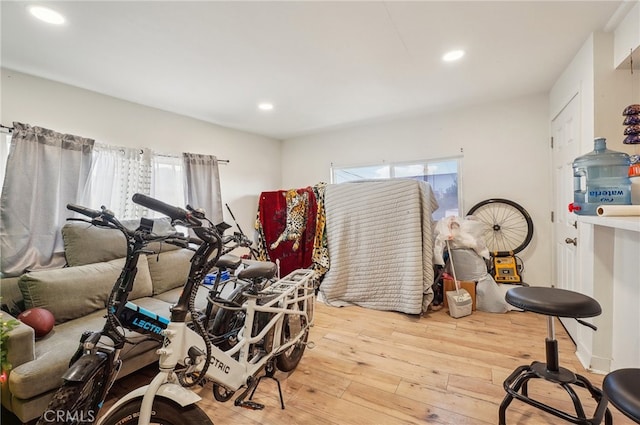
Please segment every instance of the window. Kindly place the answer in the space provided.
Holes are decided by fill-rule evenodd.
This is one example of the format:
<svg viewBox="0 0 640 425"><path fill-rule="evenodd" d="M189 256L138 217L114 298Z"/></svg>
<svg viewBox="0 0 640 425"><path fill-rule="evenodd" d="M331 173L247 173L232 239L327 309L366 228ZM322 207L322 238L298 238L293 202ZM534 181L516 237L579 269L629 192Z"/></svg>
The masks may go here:
<svg viewBox="0 0 640 425"><path fill-rule="evenodd" d="M337 184L351 181L371 179L406 178L427 181L430 185L439 204L439 208L433 213L433 219L438 220L447 216L458 216L460 212L461 196L459 182L459 174L461 157L444 159L409 162L403 162L374 165L347 167L332 167L332 182Z"/></svg>
<svg viewBox="0 0 640 425"><path fill-rule="evenodd" d="M391 177L389 165L381 165L377 166L368 166L344 168L333 168L332 183L340 183L358 180L371 179L387 179Z"/></svg>
<svg viewBox="0 0 640 425"><path fill-rule="evenodd" d="M71 214L65 208L65 204L72 203L98 210L102 205L111 210L119 220L135 219L144 216L154 217L148 209L131 201L135 193L149 195L169 204L184 205L187 196L216 214L222 217L217 162L213 155L195 155L197 160L206 159L204 165L190 159L195 154L160 155L148 149L121 147L102 144L81 137L48 130L36 137L39 128L19 123L20 127L11 136L11 153L7 155L7 135L3 134L0 140L0 159L5 180L2 188L14 202L11 209L4 209L2 216L2 274L21 274L25 269L62 265L64 259L56 254L63 251L62 240L57 232L53 234L52 229L60 228ZM19 202L25 198L37 197L43 208L48 208L49 214L29 214L29 203ZM183 183L189 181L190 192ZM26 251L35 255L19 255ZM207 189L200 192L195 190L202 187Z"/></svg>
<svg viewBox="0 0 640 425"><path fill-rule="evenodd" d="M135 149L112 146L96 143L94 147L91 173L82 203L96 209L101 205L105 205L121 219L133 219L144 215L161 218L162 214L152 211L143 212L145 209L130 201L134 193L142 193L163 201L168 204L182 206L186 203L184 183L184 169L181 156L158 154L148 150Z"/></svg>
<svg viewBox="0 0 640 425"><path fill-rule="evenodd" d="M177 155L174 156L168 155L157 154L152 156L152 165L151 196L171 205L183 207L186 203L184 180L184 169L182 157ZM163 216L158 213L153 213L157 216Z"/></svg>

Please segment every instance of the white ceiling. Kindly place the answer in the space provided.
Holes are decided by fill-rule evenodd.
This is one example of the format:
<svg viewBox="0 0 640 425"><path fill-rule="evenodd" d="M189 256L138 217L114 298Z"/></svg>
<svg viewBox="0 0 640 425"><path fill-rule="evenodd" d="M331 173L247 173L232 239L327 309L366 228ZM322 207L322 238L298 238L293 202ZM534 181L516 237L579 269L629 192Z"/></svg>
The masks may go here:
<svg viewBox="0 0 640 425"><path fill-rule="evenodd" d="M42 1L68 19L62 27L51 26L33 19L26 11L27 2L1 1L2 66L7 68L229 127L280 139L313 133L321 130L475 104L548 91L592 31L610 30L621 8L630 5L621 1L421 1L399 2L338 1L256 2L228 1ZM442 63L441 55L452 48L464 48L468 54L458 63ZM272 112L259 111L255 104L264 99L276 104Z"/></svg>

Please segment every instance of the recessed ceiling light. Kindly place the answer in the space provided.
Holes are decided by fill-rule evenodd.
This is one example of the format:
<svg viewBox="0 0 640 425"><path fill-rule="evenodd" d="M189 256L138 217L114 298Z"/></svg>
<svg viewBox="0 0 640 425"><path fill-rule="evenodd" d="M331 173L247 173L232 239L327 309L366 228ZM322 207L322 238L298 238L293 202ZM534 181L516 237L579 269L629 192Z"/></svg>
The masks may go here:
<svg viewBox="0 0 640 425"><path fill-rule="evenodd" d="M448 62L454 61L458 60L464 56L465 52L462 50L454 50L447 52L442 58L443 61Z"/></svg>
<svg viewBox="0 0 640 425"><path fill-rule="evenodd" d="M56 25L60 25L65 22L65 18L59 13L49 8L41 6L37 6L29 6L28 10L32 15L38 19L48 23Z"/></svg>
<svg viewBox="0 0 640 425"><path fill-rule="evenodd" d="M266 111L270 111L274 109L274 105L272 103L266 102L262 102L258 104L258 108L261 110Z"/></svg>

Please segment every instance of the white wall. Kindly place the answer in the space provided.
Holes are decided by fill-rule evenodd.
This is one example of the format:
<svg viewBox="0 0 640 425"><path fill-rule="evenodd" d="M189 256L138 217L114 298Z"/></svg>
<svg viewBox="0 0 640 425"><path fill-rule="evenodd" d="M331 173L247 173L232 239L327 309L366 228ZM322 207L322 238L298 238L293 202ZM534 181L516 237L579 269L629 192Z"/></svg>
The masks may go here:
<svg viewBox="0 0 640 425"><path fill-rule="evenodd" d="M632 7L615 29L614 60L614 66L617 67L629 59L631 53L635 59L640 51L640 2L636 2L635 6Z"/></svg>
<svg viewBox="0 0 640 425"><path fill-rule="evenodd" d="M594 129L596 137L606 137L608 149L625 152L629 154L640 154L640 145L624 145L623 141L625 137L622 112L628 105L640 103L640 72L636 71L632 74L630 69L614 69L614 33L595 33L594 38L594 78L595 82Z"/></svg>
<svg viewBox="0 0 640 425"><path fill-rule="evenodd" d="M510 199L523 205L531 215L535 226L534 240L520 255L525 263L525 281L544 286L550 279L550 253L549 195L550 179L548 117L548 97L543 94L435 114L402 119L329 132L282 142L217 126L197 120L124 101L66 85L3 69L0 120L5 126L17 121L96 139L100 142L129 147L147 147L166 152L188 151L215 155L219 158L231 160L230 164L221 166L223 202L228 202L244 230L251 232L259 194L263 191L305 186L330 180L330 165L353 165L389 161L397 161L464 156L460 182L463 192L463 211L467 210L481 200L498 197Z"/></svg>
<svg viewBox="0 0 640 425"><path fill-rule="evenodd" d="M533 219L535 231L533 241L520 255L525 264L524 280L537 285L547 286L551 277L550 202L549 123L548 95L540 94L517 99L451 111L344 129L284 141L282 155L282 187L304 187L321 181L330 182L330 165L362 165L374 163L463 156L461 183L463 194L463 211L467 211L478 202L490 198L503 198L510 199L524 206Z"/></svg>
<svg viewBox="0 0 640 425"><path fill-rule="evenodd" d="M580 145L582 150L586 152L593 150L594 128L594 72L593 67L594 53L593 46L594 40L592 34L585 42L581 48L576 54L569 65L558 79L551 89L549 97L550 107L550 121L554 119L577 93L581 92L581 130L582 140Z"/></svg>
<svg viewBox="0 0 640 425"><path fill-rule="evenodd" d="M128 147L144 147L167 153L189 152L215 155L220 159L228 159L231 163L220 166L221 189L223 203L228 203L244 231L252 236L259 195L262 191L274 190L280 186L281 142L276 140L218 126L194 119L128 102L86 90L8 70L2 68L0 119L3 125L10 125L15 121L94 139L99 142ZM233 223L225 207L225 221Z"/></svg>
<svg viewBox="0 0 640 425"><path fill-rule="evenodd" d="M608 149L625 152L629 154L640 154L640 145L623 145L624 131L622 111L630 104L640 102L640 75L637 71L632 74L629 69L615 69L613 65L613 33L593 33L586 41L550 91L550 117L554 118L577 92L581 91L581 126L582 138L580 142L581 154L593 151L593 140L597 137L606 137Z"/></svg>

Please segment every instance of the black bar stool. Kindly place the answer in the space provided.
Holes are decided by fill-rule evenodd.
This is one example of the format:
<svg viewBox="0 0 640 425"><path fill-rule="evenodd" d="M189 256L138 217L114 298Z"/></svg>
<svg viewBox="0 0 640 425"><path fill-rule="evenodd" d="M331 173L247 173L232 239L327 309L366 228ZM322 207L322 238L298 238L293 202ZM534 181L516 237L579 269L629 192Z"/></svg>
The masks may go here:
<svg viewBox="0 0 640 425"><path fill-rule="evenodd" d="M640 425L640 369L632 368L615 370L611 372L604 378L603 385L603 391L605 396L611 404L628 417Z"/></svg>
<svg viewBox="0 0 640 425"><path fill-rule="evenodd" d="M564 420L575 424L592 425L600 424L604 416L606 425L612 424L612 417L607 405L607 401L601 390L593 386L588 379L569 370L559 366L558 351L558 345L555 336L554 317L574 318L580 323L596 330L594 326L579 319L597 316L601 313L601 308L598 302L592 298L576 292L556 288L536 287L518 287L507 291L505 299L509 304L524 310L548 316L547 320L548 334L545 340L546 348L546 363L535 361L529 365L519 366L504 382L504 388L507 393L500 406L499 413L499 425L506 425L506 410L514 398L540 409ZM528 396L528 381L536 378L540 378L559 385L567 391L573 403L576 412L575 416L533 399ZM597 404L593 417L587 419L580 399L571 385L578 386L587 389Z"/></svg>

